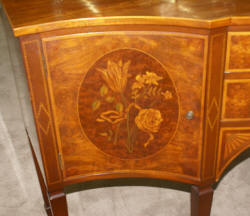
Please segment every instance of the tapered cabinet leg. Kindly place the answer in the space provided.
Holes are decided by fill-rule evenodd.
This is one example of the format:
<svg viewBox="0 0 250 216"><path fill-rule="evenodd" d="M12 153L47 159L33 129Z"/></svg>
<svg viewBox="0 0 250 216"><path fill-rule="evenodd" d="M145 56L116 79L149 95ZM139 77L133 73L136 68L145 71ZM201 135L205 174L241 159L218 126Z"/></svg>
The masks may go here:
<svg viewBox="0 0 250 216"><path fill-rule="evenodd" d="M41 190L44 201L44 207L46 212L48 216L52 216L52 214L48 197L47 189L45 183L39 166L38 163L33 147L28 133L26 129L26 131L30 147L34 162L36 171L37 173L38 178Z"/></svg>
<svg viewBox="0 0 250 216"><path fill-rule="evenodd" d="M204 187L192 186L191 193L191 216L210 216L211 209L212 205L213 195L213 190L211 186Z"/></svg>
<svg viewBox="0 0 250 216"><path fill-rule="evenodd" d="M59 192L50 193L49 196L50 206L52 213L53 216L68 216L68 211L66 197L65 193L62 191L57 191Z"/></svg>

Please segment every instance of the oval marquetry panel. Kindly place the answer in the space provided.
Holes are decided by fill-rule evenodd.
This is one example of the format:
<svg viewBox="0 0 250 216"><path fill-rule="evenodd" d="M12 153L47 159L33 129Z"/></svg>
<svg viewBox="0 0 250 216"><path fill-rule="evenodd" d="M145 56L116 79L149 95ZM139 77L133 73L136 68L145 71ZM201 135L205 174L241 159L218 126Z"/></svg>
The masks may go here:
<svg viewBox="0 0 250 216"><path fill-rule="evenodd" d="M95 62L89 70L82 83L79 93L79 114L82 127L89 140L105 153L121 158L131 159L144 157L155 153L161 149L169 142L175 131L177 123L179 111L177 94L173 83L167 72L159 61L145 53L134 49L119 49L105 55Z"/></svg>

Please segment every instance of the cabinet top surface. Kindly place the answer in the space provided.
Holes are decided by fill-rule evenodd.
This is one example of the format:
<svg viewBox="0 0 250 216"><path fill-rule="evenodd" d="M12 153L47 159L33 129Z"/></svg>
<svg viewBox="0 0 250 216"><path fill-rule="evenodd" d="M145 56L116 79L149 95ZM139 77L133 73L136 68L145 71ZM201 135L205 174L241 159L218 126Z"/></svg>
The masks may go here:
<svg viewBox="0 0 250 216"><path fill-rule="evenodd" d="M21 0L0 0L2 3L16 36L64 28L94 25L131 24L153 24L196 27L205 28L210 28L235 24L250 24L250 0L145 0L80 0Z"/></svg>

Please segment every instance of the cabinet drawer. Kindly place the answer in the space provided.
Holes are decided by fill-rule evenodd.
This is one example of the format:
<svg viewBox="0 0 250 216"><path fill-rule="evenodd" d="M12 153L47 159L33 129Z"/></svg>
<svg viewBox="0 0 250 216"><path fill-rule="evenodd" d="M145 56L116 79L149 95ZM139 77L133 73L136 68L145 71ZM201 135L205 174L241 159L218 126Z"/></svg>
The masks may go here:
<svg viewBox="0 0 250 216"><path fill-rule="evenodd" d="M228 35L227 55L226 62L226 71L231 72L242 72L246 71L249 72L250 70L250 33L248 32L229 32Z"/></svg>
<svg viewBox="0 0 250 216"><path fill-rule="evenodd" d="M55 121L56 132L63 161L64 173L64 178L70 178L80 175L88 175L101 173L107 171L114 173L129 172L138 173L142 172L150 174L151 170L158 170L160 174L171 173L178 175L195 177L199 176L201 152L204 89L206 66L207 39L205 36L176 33L152 32L108 32L71 35L43 39L43 45L48 71L48 80Z"/></svg>
<svg viewBox="0 0 250 216"><path fill-rule="evenodd" d="M223 108L222 106L222 120L250 120L250 109L249 111L250 103L250 99L249 95L250 89L250 79L233 79L229 80L225 80L224 83Z"/></svg>

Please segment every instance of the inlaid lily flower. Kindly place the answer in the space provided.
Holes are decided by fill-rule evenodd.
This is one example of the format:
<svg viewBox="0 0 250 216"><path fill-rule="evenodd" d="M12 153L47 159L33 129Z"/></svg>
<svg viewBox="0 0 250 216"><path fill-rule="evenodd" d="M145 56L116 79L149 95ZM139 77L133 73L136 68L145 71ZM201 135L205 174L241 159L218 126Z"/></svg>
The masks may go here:
<svg viewBox="0 0 250 216"><path fill-rule="evenodd" d="M154 85L158 86L158 81L162 80L164 78L162 77L157 75L156 73L152 72L146 71L146 74L141 77L143 78L145 83L150 85Z"/></svg>
<svg viewBox="0 0 250 216"><path fill-rule="evenodd" d="M126 87L127 83L128 73L128 69L131 62L129 61L123 63L121 59L118 63L116 63L110 60L108 60L106 69L98 68L96 69L101 72L101 75L111 90L116 93L123 93Z"/></svg>

